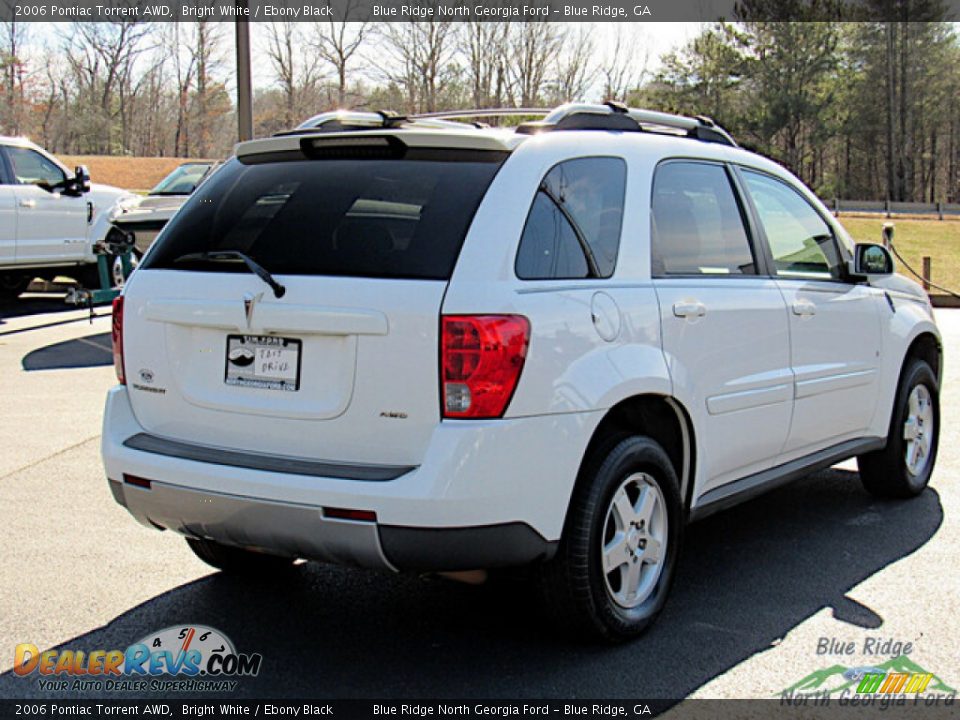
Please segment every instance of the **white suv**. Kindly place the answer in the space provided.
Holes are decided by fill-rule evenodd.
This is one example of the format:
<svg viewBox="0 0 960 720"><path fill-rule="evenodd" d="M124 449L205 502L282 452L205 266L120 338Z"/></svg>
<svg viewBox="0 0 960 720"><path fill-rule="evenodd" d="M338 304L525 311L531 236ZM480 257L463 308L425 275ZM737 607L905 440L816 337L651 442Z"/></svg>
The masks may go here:
<svg viewBox="0 0 960 720"><path fill-rule="evenodd" d="M563 106L511 132L428 118L367 114L319 117L291 134L240 144L234 157L197 191L161 234L114 308L115 360L121 383L107 398L102 451L112 493L143 525L180 532L201 559L237 573L281 570L301 558L405 571L461 571L531 565L548 604L568 629L612 639L637 635L661 610L675 571L686 522L855 455L867 490L882 496L907 497L921 493L931 476L937 449L940 342L930 305L918 286L896 275L885 247L854 244L815 196L781 166L742 149L713 122L609 105Z"/></svg>

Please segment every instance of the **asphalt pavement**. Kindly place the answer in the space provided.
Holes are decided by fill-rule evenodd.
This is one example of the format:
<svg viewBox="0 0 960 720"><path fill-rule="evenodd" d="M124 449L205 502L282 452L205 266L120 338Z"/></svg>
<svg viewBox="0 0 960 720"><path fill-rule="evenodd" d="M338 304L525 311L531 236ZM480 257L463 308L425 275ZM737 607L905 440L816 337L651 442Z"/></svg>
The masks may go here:
<svg viewBox="0 0 960 720"><path fill-rule="evenodd" d="M852 464L821 472L690 527L672 596L657 625L640 640L617 647L578 645L547 623L521 581L474 587L433 579L304 563L283 584L251 584L225 577L197 560L180 537L142 527L112 500L101 466L98 447L104 393L115 382L109 344L110 317L87 320L86 311L64 311L58 298L38 297L0 309L0 530L0 698L84 696L40 690L36 677L20 678L12 672L15 644L32 643L40 648L121 649L152 631L196 622L222 630L240 651L263 654L261 674L241 681L235 697L442 698L772 698L817 670L879 664L911 642L910 660L953 688L960 688L960 575L956 572L960 555L958 466L960 415L960 311L938 311L946 352L940 456L931 487L911 502L879 502L864 492ZM825 638L855 647L853 655L822 653ZM887 654L871 655L863 647L881 648L887 639Z"/></svg>

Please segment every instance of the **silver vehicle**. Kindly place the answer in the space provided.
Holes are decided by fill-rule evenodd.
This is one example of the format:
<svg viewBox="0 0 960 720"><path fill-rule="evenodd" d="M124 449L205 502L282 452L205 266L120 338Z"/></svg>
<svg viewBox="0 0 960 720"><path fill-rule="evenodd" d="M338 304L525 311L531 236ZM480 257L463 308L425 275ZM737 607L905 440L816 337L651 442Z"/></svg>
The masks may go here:
<svg viewBox="0 0 960 720"><path fill-rule="evenodd" d="M153 242L160 231L194 191L200 183L205 180L219 163L211 161L195 161L180 165L162 180L138 203L129 207L114 219L114 224L122 230L133 234L135 238L135 253L142 257Z"/></svg>

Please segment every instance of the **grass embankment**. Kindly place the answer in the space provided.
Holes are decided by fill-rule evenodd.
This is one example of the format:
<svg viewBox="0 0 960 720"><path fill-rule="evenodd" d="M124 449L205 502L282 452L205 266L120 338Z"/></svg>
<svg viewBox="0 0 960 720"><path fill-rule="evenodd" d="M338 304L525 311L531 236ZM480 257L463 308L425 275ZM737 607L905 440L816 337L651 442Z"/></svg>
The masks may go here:
<svg viewBox="0 0 960 720"><path fill-rule="evenodd" d="M77 156L63 155L58 158L71 169L78 165L87 165L93 182L110 185L137 192L147 192L175 168L191 159L167 157L85 156Z"/></svg>
<svg viewBox="0 0 960 720"><path fill-rule="evenodd" d="M839 219L856 241L881 243L881 230L884 222L893 222L895 226L894 244L901 255L918 273L922 272L922 256L931 256L931 281L960 293L960 220L915 219L900 217L888 219L881 217L847 217L842 215ZM908 277L914 278L898 261L897 271ZM932 288L934 294L941 292Z"/></svg>

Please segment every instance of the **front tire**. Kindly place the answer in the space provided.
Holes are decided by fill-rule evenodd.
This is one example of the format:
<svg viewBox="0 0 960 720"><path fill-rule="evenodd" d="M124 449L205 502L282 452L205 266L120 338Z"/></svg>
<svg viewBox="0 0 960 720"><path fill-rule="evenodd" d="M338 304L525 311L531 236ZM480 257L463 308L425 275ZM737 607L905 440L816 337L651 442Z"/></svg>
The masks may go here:
<svg viewBox="0 0 960 720"><path fill-rule="evenodd" d="M913 359L906 365L898 391L885 448L858 457L858 465L863 486L873 495L885 498L909 498L919 495L929 483L937 455L940 422L938 381L930 366L921 360Z"/></svg>
<svg viewBox="0 0 960 720"><path fill-rule="evenodd" d="M197 557L213 567L233 575L253 577L274 575L288 572L293 566L294 559L257 552L237 547L225 545L205 539L186 538L186 542Z"/></svg>
<svg viewBox="0 0 960 720"><path fill-rule="evenodd" d="M26 291L32 281L33 277L19 273L0 273L0 300L14 300L25 291Z"/></svg>
<svg viewBox="0 0 960 720"><path fill-rule="evenodd" d="M683 517L678 480L670 459L660 445L648 438L636 436L620 440L611 448L586 462L569 508L565 530L556 556L538 570L545 604L560 626L582 637L618 642L638 636L650 626L664 606L673 578L683 533Z"/></svg>

